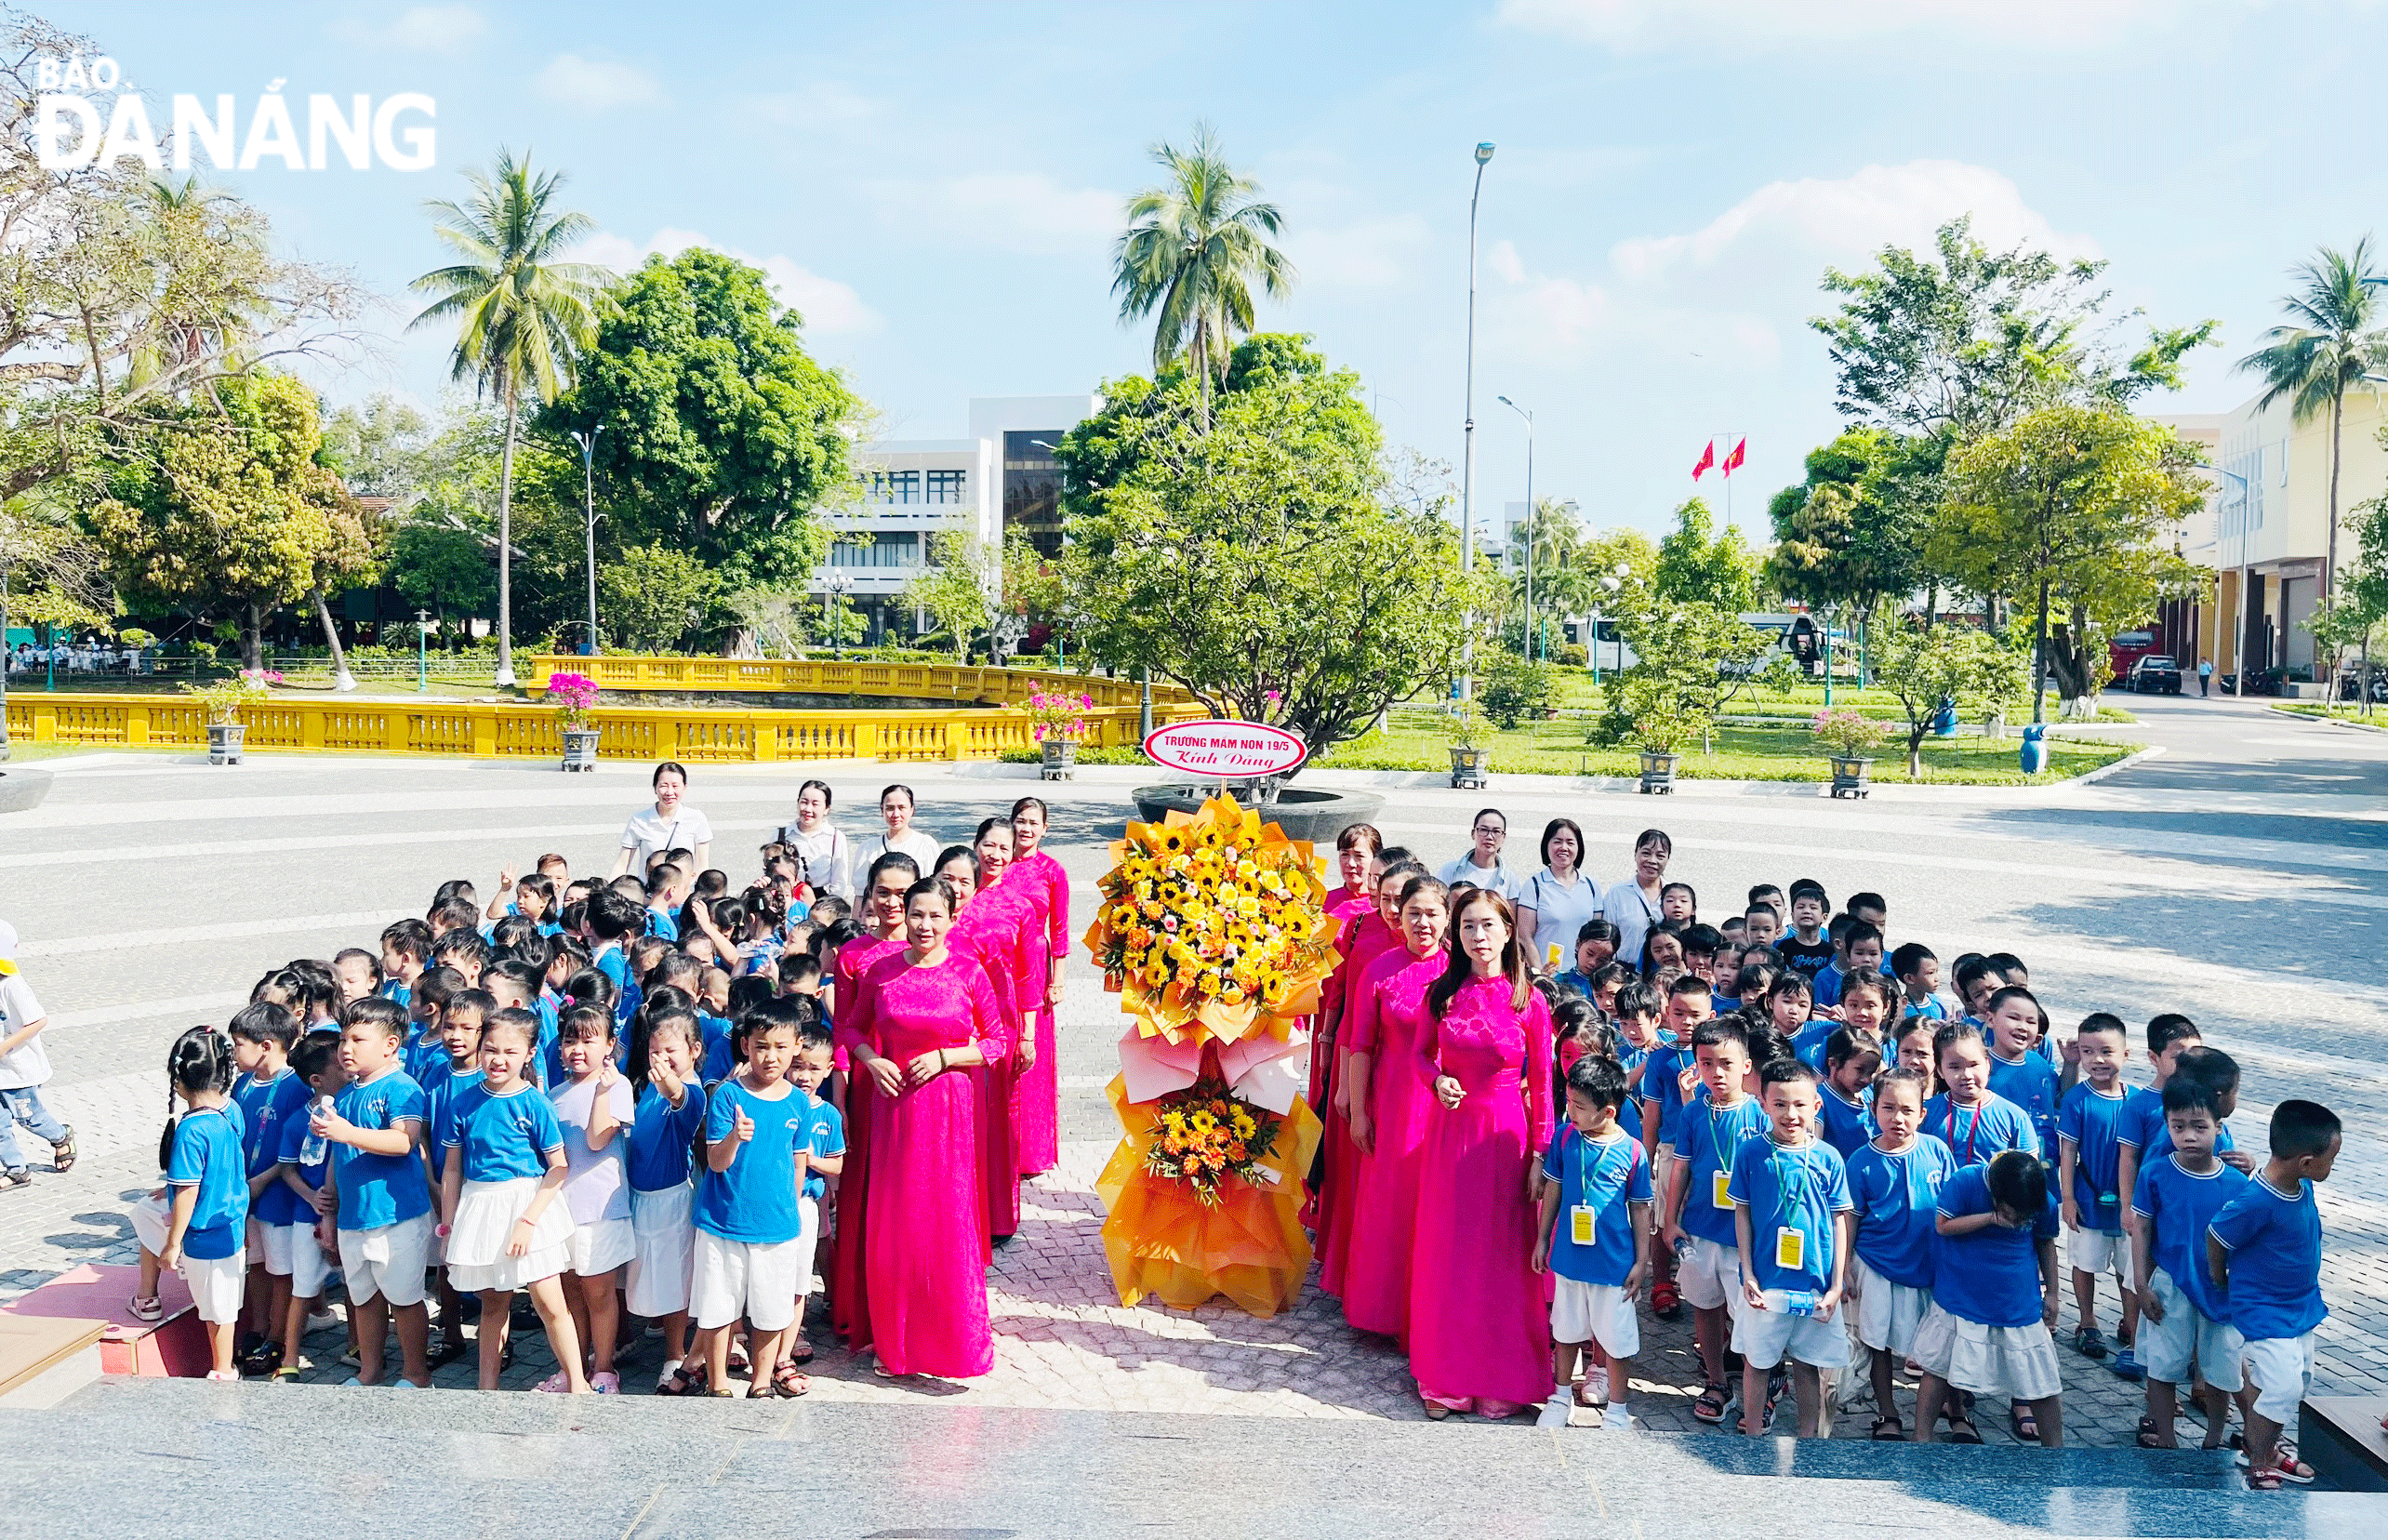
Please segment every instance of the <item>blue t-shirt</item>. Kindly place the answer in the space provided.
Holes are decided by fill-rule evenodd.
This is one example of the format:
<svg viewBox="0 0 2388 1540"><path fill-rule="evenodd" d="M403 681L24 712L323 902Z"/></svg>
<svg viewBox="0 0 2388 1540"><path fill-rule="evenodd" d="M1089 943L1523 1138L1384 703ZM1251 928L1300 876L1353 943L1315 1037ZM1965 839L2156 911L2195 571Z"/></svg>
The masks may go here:
<svg viewBox="0 0 2388 1540"><path fill-rule="evenodd" d="M645 1087L639 1096L633 1120L622 1135L628 1140L627 1175L632 1191L658 1191L686 1185L691 1175L694 1140L706 1122L707 1095L700 1085L684 1082L681 1106L675 1109L653 1083Z"/></svg>
<svg viewBox="0 0 2388 1540"><path fill-rule="evenodd" d="M1691 1050L1686 1044L1654 1044L1644 1064L1643 1083L1645 1097L1656 1101L1660 1109L1659 1143L1680 1151L1680 1122L1686 1095L1681 1087L1682 1071L1696 1065Z"/></svg>
<svg viewBox="0 0 2388 1540"><path fill-rule="evenodd" d="M333 1145L325 1140L311 1162L306 1159L311 1119L304 1115L290 1119L282 1133L277 1164L293 1168L308 1188L320 1190L326 1177ZM278 1179L268 1193L281 1192L285 1205L281 1223L314 1225L318 1216Z"/></svg>
<svg viewBox="0 0 2388 1540"><path fill-rule="evenodd" d="M1629 1205L1653 1201L1653 1188L1649 1162L1639 1141L1621 1130L1609 1140L1594 1144L1570 1122L1562 1122L1542 1161L1543 1175L1558 1185L1559 1212L1548 1259L1553 1273L1590 1285L1622 1286L1634 1266L1637 1249ZM1592 1243L1575 1242L1572 1215L1579 1205L1592 1209Z"/></svg>
<svg viewBox="0 0 2388 1540"><path fill-rule="evenodd" d="M650 908L646 912L646 934L676 944L681 939L677 917L670 910Z"/></svg>
<svg viewBox="0 0 2388 1540"><path fill-rule="evenodd" d="M1638 1112L1651 1101L1652 1093L1645 1082L1646 1068L1654 1060L1663 1056L1672 1058L1676 1043L1673 1034L1662 1029L1657 1031L1649 1046L1636 1049L1619 1040L1618 1050L1619 1061L1625 1076L1628 1095Z"/></svg>
<svg viewBox="0 0 2388 1540"><path fill-rule="evenodd" d="M1963 1167L1984 1165L1998 1154L2010 1149L2022 1150L2041 1159L2042 1151L2037 1133L2026 1112L1992 1092L1971 1109L1956 1107L1944 1092L1930 1098L1925 1106L1922 1131L1940 1136Z"/></svg>
<svg viewBox="0 0 2388 1540"><path fill-rule="evenodd" d="M1805 1024L1789 1038L1794 1055L1821 1074L1824 1070L1825 1049L1832 1034L1841 1024L1829 1018L1815 1017Z"/></svg>
<svg viewBox="0 0 2388 1540"><path fill-rule="evenodd" d="M447 1116L461 1090L483 1082L485 1074L476 1067L459 1071L444 1052L437 1064L428 1067L424 1075L416 1077L424 1091L426 1146L431 1152L434 1185L444 1168L444 1152Z"/></svg>
<svg viewBox="0 0 2388 1540"><path fill-rule="evenodd" d="M2151 1261L2169 1277L2194 1308L2209 1321L2227 1321L2228 1303L2212 1279L2208 1264L2206 1239L2210 1221L2252 1178L2218 1160L2213 1171L2200 1175L2182 1169L2174 1156L2169 1155L2145 1164L2139 1173L2132 1202L2133 1210L2151 1226Z"/></svg>
<svg viewBox="0 0 2388 1540"><path fill-rule="evenodd" d="M402 1052L401 1068L407 1076L428 1090L435 1072L444 1072L452 1062L442 1032L435 1029L424 1029L407 1042Z"/></svg>
<svg viewBox="0 0 2388 1540"><path fill-rule="evenodd" d="M2117 1122L2117 1140L2139 1150L2141 1168L2174 1151L2174 1146L2162 1106L2162 1093L2150 1086L2130 1099ZM2217 1152L2234 1150L2235 1146L2226 1122L2220 1125L2216 1144Z"/></svg>
<svg viewBox="0 0 2388 1540"><path fill-rule="evenodd" d="M1757 1097L1745 1095L1735 1107L1712 1108L1706 1085L1697 1086L1681 1112L1678 1156L1688 1161L1687 1193L1678 1227L1685 1232L1734 1250L1737 1246L1734 1205L1728 1191L1719 1204L1719 1178L1731 1178L1733 1158L1745 1140L1765 1138L1771 1125Z"/></svg>
<svg viewBox="0 0 2388 1540"><path fill-rule="evenodd" d="M547 1097L525 1081L505 1095L494 1094L484 1081L462 1087L450 1106L439 1136L442 1149L461 1148L463 1180L470 1182L498 1182L543 1176L549 1169L548 1153L563 1149L564 1133Z"/></svg>
<svg viewBox="0 0 2388 1540"><path fill-rule="evenodd" d="M1555 976L1555 982L1562 989L1570 991L1587 1000L1591 999L1592 989L1588 976L1575 969L1567 969Z"/></svg>
<svg viewBox="0 0 2388 1540"><path fill-rule="evenodd" d="M607 942L591 957L590 965L613 982L618 992L627 989L629 966L626 955L619 942Z"/></svg>
<svg viewBox="0 0 2388 1540"><path fill-rule="evenodd" d="M757 1096L735 1078L715 1086L709 1100L705 1128L710 1144L732 1139L736 1113L742 1110L754 1125L753 1136L738 1149L725 1171L703 1170L694 1208L695 1227L725 1240L752 1243L777 1243L796 1239L802 1231L793 1155L798 1148L808 1147L811 1120L810 1097L787 1082L785 1095L774 1100Z"/></svg>
<svg viewBox="0 0 2388 1540"><path fill-rule="evenodd" d="M230 1258L242 1249L249 1210L242 1116L235 1106L186 1111L177 1122L166 1176L173 1187L195 1187L198 1194L184 1234L183 1250L189 1256L206 1261Z"/></svg>
<svg viewBox="0 0 2388 1540"><path fill-rule="evenodd" d="M1863 1091L1857 1103L1847 1102L1830 1084L1819 1084L1820 1102L1819 1131L1823 1139L1846 1160L1876 1135L1870 1115L1873 1095L1871 1088Z"/></svg>
<svg viewBox="0 0 2388 1540"><path fill-rule="evenodd" d="M1958 1236L1934 1235L1933 1301L1956 1318L1992 1327L2025 1327L2045 1320L2036 1243L2053 1240L2061 1227L2058 1201L2052 1182L2039 1215L2024 1228L1993 1224ZM1957 1171L1941 1189L1936 1213L1953 1218L1995 1212L1983 1164L1970 1164Z"/></svg>
<svg viewBox="0 0 2388 1540"><path fill-rule="evenodd" d="M1890 1154L1868 1143L1846 1160L1847 1176L1859 1215L1853 1248L1870 1268L1893 1283L1913 1288L1932 1287L1936 1209L1940 1191L1957 1172L1957 1160L1936 1135L1919 1134L1912 1149Z"/></svg>
<svg viewBox="0 0 2388 1540"><path fill-rule="evenodd" d="M806 1132L806 1147L809 1156L841 1158L846 1149L842 1116L835 1107L824 1098L814 1096ZM827 1194L827 1176L808 1165L803 1195L818 1200Z"/></svg>
<svg viewBox="0 0 2388 1540"><path fill-rule="evenodd" d="M411 985L398 978L390 978L379 988L381 996L406 1008L411 1006Z"/></svg>
<svg viewBox="0 0 2388 1540"><path fill-rule="evenodd" d="M370 1154L346 1143L333 1144L338 1210L337 1228L357 1232L396 1225L431 1212L431 1202L422 1158L416 1148L398 1155ZM369 1082L352 1082L338 1094L335 1105L338 1115L364 1130L382 1132L410 1122L425 1134L426 1102L418 1083L392 1066Z"/></svg>
<svg viewBox="0 0 2388 1540"><path fill-rule="evenodd" d="M1831 1146L1813 1140L1799 1146L1784 1146L1770 1135L1744 1141L1736 1152L1728 1191L1737 1205L1749 1208L1756 1280L1761 1289L1823 1293L1831 1287L1836 1260L1835 1215L1855 1209L1841 1157ZM1796 1247L1796 1260L1785 1254Z"/></svg>
<svg viewBox="0 0 2388 1540"><path fill-rule="evenodd" d="M706 1045L700 1076L704 1083L709 1087L732 1078L737 1070L737 1062L734 1053L732 1038L726 1035L712 1041Z"/></svg>
<svg viewBox="0 0 2388 1540"><path fill-rule="evenodd" d="M2056 1157L2060 1076L2050 1061L2028 1051L2018 1061L2009 1062L1993 1050L1989 1056L1988 1088L1991 1094L2017 1106L2029 1117L2039 1146L2032 1151L2052 1163Z"/></svg>
<svg viewBox="0 0 2388 1540"><path fill-rule="evenodd" d="M1937 1021L1947 1020L1947 1007L1937 995L1929 995L1920 1002L1906 1000L1903 994L1901 1002L1901 1020L1919 1016Z"/></svg>
<svg viewBox="0 0 2388 1540"><path fill-rule="evenodd" d="M2127 1196L2119 1191L2120 1143L2117 1131L2124 1109L2147 1093L2118 1084L2114 1095L2103 1095L2086 1080L2066 1094L2058 1112L2057 1130L2060 1141L2070 1141L2076 1148L2072 1197L2086 1229L2106 1234L2122 1234L2122 1203Z"/></svg>
<svg viewBox="0 0 2388 1540"><path fill-rule="evenodd" d="M2301 1179L2297 1193L2282 1193L2258 1175L2233 1195L2209 1222L2209 1232L2230 1252L2227 1286L2229 1321L2249 1341L2298 1338L2315 1328L2329 1314L2317 1283L2322 1253L2322 1227L2312 1184Z"/></svg>
<svg viewBox="0 0 2388 1540"><path fill-rule="evenodd" d="M272 1081L260 1082L251 1075L243 1075L233 1087L231 1098L242 1112L246 1175L251 1180L272 1169L277 1161L284 1123L304 1108L312 1094L302 1080L286 1066Z"/></svg>

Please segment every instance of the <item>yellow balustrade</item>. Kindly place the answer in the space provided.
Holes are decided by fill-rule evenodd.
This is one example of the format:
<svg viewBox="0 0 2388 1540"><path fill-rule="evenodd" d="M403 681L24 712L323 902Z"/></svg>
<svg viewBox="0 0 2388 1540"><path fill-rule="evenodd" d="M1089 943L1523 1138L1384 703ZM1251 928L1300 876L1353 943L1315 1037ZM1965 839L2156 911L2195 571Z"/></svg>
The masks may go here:
<svg viewBox="0 0 2388 1540"><path fill-rule="evenodd" d="M996 759L1005 751L1035 747L1026 715L999 707L864 710L600 708L590 712L602 759L723 763L770 763L836 759L932 762ZM248 751L381 752L514 759L559 759L563 753L561 714L549 705L477 702L375 702L280 697L244 712ZM96 745L206 747L206 712L187 697L11 691L7 700L9 735L33 741ZM1100 705L1086 713L1092 726L1088 744L1133 748L1138 741L1139 711L1132 705ZM1196 706L1174 703L1155 710L1160 720L1187 720L1201 714Z"/></svg>
<svg viewBox="0 0 2388 1540"><path fill-rule="evenodd" d="M1020 705L1037 692L1068 691L1091 695L1098 707L1137 707L1142 687L1134 681L1079 675L1064 671L909 663L642 656L539 656L516 659L529 664L522 682L526 691L542 691L554 672L577 672L594 680L604 690L671 690L880 696ZM1192 697L1175 685L1154 684L1155 707L1190 705Z"/></svg>

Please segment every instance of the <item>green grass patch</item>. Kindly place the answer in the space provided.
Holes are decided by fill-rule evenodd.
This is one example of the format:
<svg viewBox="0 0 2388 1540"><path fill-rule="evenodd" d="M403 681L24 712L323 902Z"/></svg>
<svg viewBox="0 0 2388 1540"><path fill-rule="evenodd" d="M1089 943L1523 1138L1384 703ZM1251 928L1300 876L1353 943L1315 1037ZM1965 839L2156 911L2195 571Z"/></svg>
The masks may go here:
<svg viewBox="0 0 2388 1540"><path fill-rule="evenodd" d="M2271 709L2276 711L2303 717L2339 721L2380 730L2388 729L2388 709L2375 705L2367 716L2360 702L2294 701L2275 703Z"/></svg>
<svg viewBox="0 0 2388 1540"><path fill-rule="evenodd" d="M128 746L116 744L68 742L36 742L28 737L12 735L8 746L8 757L5 763L23 763L98 753L141 753L163 754L189 753L194 750L189 745Z"/></svg>

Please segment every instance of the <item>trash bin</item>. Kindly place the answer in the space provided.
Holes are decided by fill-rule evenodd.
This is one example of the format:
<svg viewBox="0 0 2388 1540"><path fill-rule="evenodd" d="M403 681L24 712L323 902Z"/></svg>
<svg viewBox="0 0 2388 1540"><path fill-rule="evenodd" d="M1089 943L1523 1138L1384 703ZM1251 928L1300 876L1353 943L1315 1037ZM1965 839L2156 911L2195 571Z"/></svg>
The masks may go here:
<svg viewBox="0 0 2388 1540"><path fill-rule="evenodd" d="M2036 775L2046 768L2048 754L2045 739L2048 729L2045 724L2033 724L2025 727L2020 755L2020 766L2025 775Z"/></svg>

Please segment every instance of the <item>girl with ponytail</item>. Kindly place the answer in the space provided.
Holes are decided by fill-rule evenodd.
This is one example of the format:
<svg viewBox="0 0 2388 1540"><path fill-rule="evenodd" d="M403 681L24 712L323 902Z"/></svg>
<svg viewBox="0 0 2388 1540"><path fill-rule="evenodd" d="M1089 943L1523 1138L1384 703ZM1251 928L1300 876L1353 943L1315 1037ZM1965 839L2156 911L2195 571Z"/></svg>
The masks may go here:
<svg viewBox="0 0 2388 1540"><path fill-rule="evenodd" d="M231 1039L213 1026L191 1028L178 1037L168 1053L169 1116L161 1135L159 1158L168 1184L134 1210L134 1225L141 1245L139 1289L129 1307L136 1319L154 1322L164 1315L157 1284L160 1271L170 1267L181 1273L208 1337L213 1363L207 1379L237 1380L232 1357L245 1284L245 1245L249 1197L241 1116L229 1095L236 1072ZM178 1098L186 1109L178 1117L173 1110Z"/></svg>

